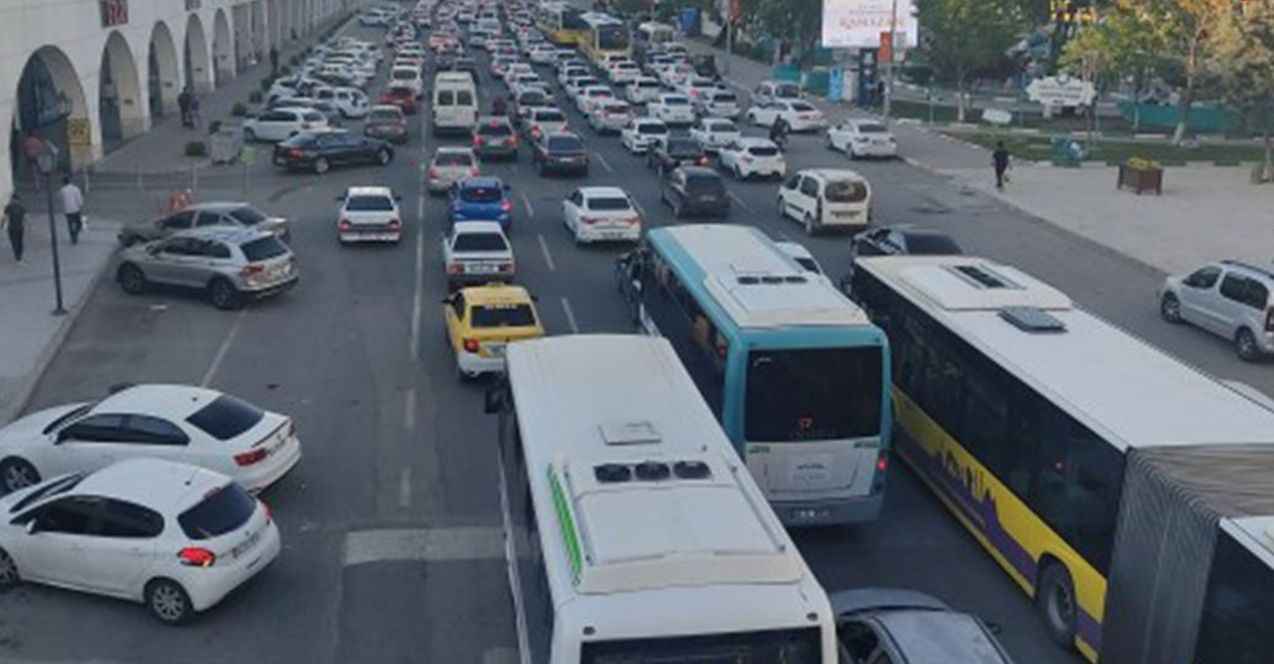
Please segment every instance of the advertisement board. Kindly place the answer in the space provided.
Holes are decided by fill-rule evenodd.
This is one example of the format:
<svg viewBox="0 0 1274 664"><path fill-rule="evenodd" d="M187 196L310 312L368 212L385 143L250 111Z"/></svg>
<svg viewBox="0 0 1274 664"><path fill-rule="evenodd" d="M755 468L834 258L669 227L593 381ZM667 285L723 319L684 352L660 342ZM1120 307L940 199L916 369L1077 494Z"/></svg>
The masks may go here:
<svg viewBox="0 0 1274 664"><path fill-rule="evenodd" d="M896 23L894 27L897 37L894 47L902 49L918 46L918 25L913 0L823 0L823 12L821 46L828 48L877 48L881 46L880 33L889 33L891 24L891 10L896 6Z"/></svg>

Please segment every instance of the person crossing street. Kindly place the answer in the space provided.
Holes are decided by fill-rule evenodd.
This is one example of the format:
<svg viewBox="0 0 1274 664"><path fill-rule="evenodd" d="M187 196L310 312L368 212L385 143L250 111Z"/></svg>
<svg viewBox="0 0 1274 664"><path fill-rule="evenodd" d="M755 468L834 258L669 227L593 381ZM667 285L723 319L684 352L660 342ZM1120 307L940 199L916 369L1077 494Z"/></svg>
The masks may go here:
<svg viewBox="0 0 1274 664"><path fill-rule="evenodd" d="M24 227L26 210L21 202L19 194L15 192L3 212L3 216L0 220L0 227L5 227L15 260L19 264L23 263L24 243Z"/></svg>
<svg viewBox="0 0 1274 664"><path fill-rule="evenodd" d="M83 206L83 196L80 190L72 181L70 175L64 175L64 186L58 192L59 200L67 220L68 230L73 244L78 244L78 238L83 226L82 210Z"/></svg>

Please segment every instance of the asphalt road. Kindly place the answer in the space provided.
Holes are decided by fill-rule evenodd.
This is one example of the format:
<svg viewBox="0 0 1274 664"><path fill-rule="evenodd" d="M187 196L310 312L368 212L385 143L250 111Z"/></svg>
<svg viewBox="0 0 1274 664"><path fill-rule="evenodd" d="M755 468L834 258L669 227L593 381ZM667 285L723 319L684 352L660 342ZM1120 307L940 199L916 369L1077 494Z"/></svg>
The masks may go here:
<svg viewBox="0 0 1274 664"><path fill-rule="evenodd" d="M334 171L322 177L255 170L252 199L265 210L290 216L303 281L288 294L233 313L218 311L197 297L165 291L132 298L104 279L38 388L31 408L100 396L120 381L203 383L295 417L304 446L302 465L265 494L283 533L284 553L271 568L188 626L173 629L157 626L141 606L28 585L0 597L0 661L251 662L511 662L515 643L498 526L493 423L481 413L481 383L460 383L442 339L440 238L444 206L421 188L420 162L436 145L460 142L429 137L422 112L418 130L389 167ZM1224 342L1158 320L1153 293L1161 273L898 161L855 164L874 184L879 219L946 228L970 251L1012 263L1062 288L1081 304L1204 369L1274 392L1266 366L1238 363ZM795 533L798 545L828 590L864 585L902 585L928 591L1004 627L1000 637L1019 663L1071 664L1080 660L1051 645L1025 597L902 464L894 463L884 516L872 526ZM629 331L625 311L611 285L611 265L623 247L576 248L560 222L560 201L584 183L624 186L641 206L648 226L671 223L653 175L613 137L593 137L573 107L567 113L594 151L589 179L537 178L524 151L519 161L484 165L484 172L506 178L516 199L513 235L521 282L536 294L549 333ZM340 247L335 238L334 199L346 186L385 183L402 193L406 234L398 247ZM734 202L732 220L804 242L835 277L844 269L848 246L844 237L805 238L797 224L775 217L776 182L728 183ZM846 166L844 155L826 151L819 136L795 136L788 151L789 167ZM484 97L498 89L483 72ZM380 38L380 33L355 27L357 36Z"/></svg>

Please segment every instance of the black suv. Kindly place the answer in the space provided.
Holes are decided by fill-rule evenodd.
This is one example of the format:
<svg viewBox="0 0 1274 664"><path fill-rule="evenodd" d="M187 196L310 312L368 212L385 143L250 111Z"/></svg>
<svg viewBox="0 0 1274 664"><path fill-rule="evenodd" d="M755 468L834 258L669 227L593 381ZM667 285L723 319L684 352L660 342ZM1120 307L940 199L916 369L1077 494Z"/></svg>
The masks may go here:
<svg viewBox="0 0 1274 664"><path fill-rule="evenodd" d="M960 255L964 253L959 244L947 234L941 231L908 224L896 224L865 230L855 234L851 240L849 272L839 280L842 290L848 294L854 270L854 258L862 256L925 255Z"/></svg>
<svg viewBox="0 0 1274 664"><path fill-rule="evenodd" d="M289 170L307 169L322 174L334 166L373 164L387 165L392 161L394 154L393 148L383 141L351 133L343 130L303 132L275 145L272 162L277 166Z"/></svg>
<svg viewBox="0 0 1274 664"><path fill-rule="evenodd" d="M532 162L541 176L546 175L551 172L564 172L587 176L589 168L589 155L580 136L569 132L556 132L542 135L532 143Z"/></svg>
<svg viewBox="0 0 1274 664"><path fill-rule="evenodd" d="M723 219L729 216L730 202L725 185L720 175L711 168L699 166L681 166L667 172L661 182L661 200L671 206L674 217L679 219L687 215L700 215L717 217Z"/></svg>
<svg viewBox="0 0 1274 664"><path fill-rule="evenodd" d="M668 172L682 165L691 166L706 166L708 162L708 156L699 142L692 138L680 136L670 136L663 140L658 142L647 151L647 165L662 176Z"/></svg>

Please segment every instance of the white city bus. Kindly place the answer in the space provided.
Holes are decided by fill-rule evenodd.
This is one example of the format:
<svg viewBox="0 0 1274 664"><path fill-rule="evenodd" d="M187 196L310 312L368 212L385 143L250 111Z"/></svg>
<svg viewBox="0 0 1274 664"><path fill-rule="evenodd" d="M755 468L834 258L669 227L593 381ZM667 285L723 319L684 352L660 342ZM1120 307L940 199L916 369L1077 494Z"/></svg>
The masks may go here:
<svg viewBox="0 0 1274 664"><path fill-rule="evenodd" d="M487 393L487 412L498 412L501 499L518 636L524 664L638 664L652 662L742 662L834 664L837 638L830 602L713 417L668 341L659 338L618 335L575 335L520 342L508 348L506 381Z"/></svg>

